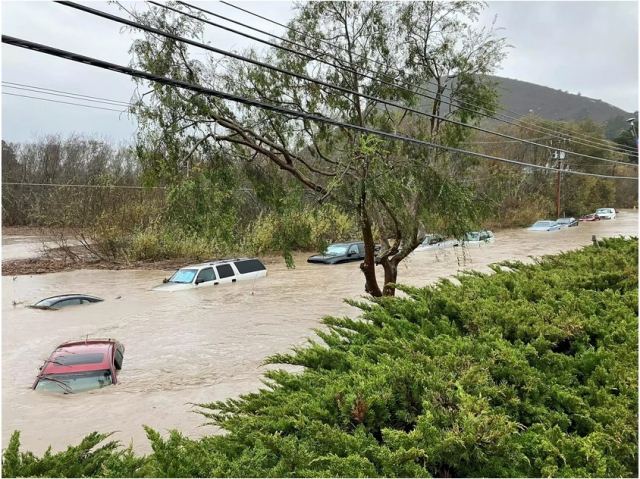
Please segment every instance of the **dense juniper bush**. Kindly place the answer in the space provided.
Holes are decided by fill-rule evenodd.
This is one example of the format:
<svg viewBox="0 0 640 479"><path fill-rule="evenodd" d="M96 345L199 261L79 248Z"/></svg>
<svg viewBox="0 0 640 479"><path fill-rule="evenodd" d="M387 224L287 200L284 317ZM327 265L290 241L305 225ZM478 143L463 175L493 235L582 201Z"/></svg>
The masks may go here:
<svg viewBox="0 0 640 479"><path fill-rule="evenodd" d="M494 476L637 477L638 328L638 240L615 238L576 251L548 257L528 265L511 261L494 266L492 275L470 272L425 288L401 288L407 296L357 303L363 313L359 319L326 317L319 342L270 358L270 363L304 365L303 373L268 371L265 389L239 398L200 406L207 422L223 427L227 434L192 440L174 432L163 438L157 431L146 429L154 452L147 456L137 456L129 449L121 449L104 434L94 433L66 451L37 457L20 449L19 432L14 434L3 455L3 476L256 477L373 476Z"/></svg>

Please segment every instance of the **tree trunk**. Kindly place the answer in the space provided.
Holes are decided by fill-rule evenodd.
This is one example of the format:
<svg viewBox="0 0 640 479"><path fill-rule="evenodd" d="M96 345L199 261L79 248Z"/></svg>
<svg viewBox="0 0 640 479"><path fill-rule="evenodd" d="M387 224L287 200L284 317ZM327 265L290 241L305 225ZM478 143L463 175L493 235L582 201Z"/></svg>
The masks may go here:
<svg viewBox="0 0 640 479"><path fill-rule="evenodd" d="M383 296L395 296L395 287L391 285L396 284L397 276L397 263L392 259L386 258L382 263L384 270L385 275L383 291Z"/></svg>
<svg viewBox="0 0 640 479"><path fill-rule="evenodd" d="M365 277L365 291L369 294L375 297L379 297L383 295L377 283L375 268L375 245L372 232L371 222L364 207L360 209L363 240L365 249L365 254L364 261L361 263L360 268Z"/></svg>

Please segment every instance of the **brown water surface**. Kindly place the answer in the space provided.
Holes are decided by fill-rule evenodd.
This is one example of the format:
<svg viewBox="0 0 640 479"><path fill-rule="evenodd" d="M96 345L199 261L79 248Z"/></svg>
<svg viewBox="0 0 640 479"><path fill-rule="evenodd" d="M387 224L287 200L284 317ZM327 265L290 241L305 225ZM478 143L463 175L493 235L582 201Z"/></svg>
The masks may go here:
<svg viewBox="0 0 640 479"><path fill-rule="evenodd" d="M205 418L193 412L192 404L224 399L255 390L261 386L262 360L271 354L288 351L292 346L304 343L324 315L356 315L358 311L342 302L342 298L358 297L363 292L363 278L356 263L333 266L307 264L303 255L297 255L295 269L287 269L281 261L270 266L267 278L243 283L170 293L149 291L167 275L161 271L109 271L83 270L32 276L2 277L2 399L2 436L4 446L12 431L19 429L24 448L40 454L50 445L59 450L76 443L90 431L117 431L114 437L126 444L132 441L137 452L149 452L142 425L148 425L164 432L173 428L193 437L219 432L213 426L201 426ZM582 224L578 227L551 233L533 233L522 230L498 231L495 244L466 249L464 256L454 249L415 253L400 267L399 282L421 286L466 269L489 271L486 265L508 259L528 260L530 256L539 256L577 248L591 243L591 236L637 235L638 221L637 212L625 211L616 220ZM127 349L118 385L75 395L47 394L30 390L37 369L59 343L87 336L92 337L112 337L122 342ZM103 297L105 302L57 311L32 310L24 306L47 296L70 292L81 292Z"/></svg>

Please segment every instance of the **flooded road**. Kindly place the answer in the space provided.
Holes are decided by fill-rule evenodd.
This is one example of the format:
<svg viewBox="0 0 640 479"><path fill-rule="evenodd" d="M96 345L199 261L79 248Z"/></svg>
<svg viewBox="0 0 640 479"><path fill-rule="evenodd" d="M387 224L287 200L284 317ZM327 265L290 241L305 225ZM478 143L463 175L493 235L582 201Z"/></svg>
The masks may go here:
<svg viewBox="0 0 640 479"><path fill-rule="evenodd" d="M270 265L267 278L235 284L169 293L148 291L168 274L161 271L109 271L83 270L32 276L2 277L2 363L3 409L2 439L5 447L12 430L20 429L23 448L40 454L50 445L57 451L77 442L90 431L117 431L114 437L127 445L132 442L137 452L150 452L142 426L146 424L163 432L174 428L192 437L216 433L216 427L201 425L205 418L193 412L192 404L224 399L255 390L261 386L262 360L271 354L288 351L292 346L304 343L324 315L356 315L358 311L342 302L342 298L357 297L363 293L363 280L357 262L335 266L306 264L304 255L297 255L295 269L289 271L281 261ZM467 249L464 256L452 249L415 253L400 266L399 283L421 286L466 269L489 271L487 264L509 259L528 260L529 256L552 254L590 244L592 233L599 237L637 234L638 212L625 211L616 220L582 224L578 227L551 233L533 233L522 230L507 230L496 233L496 243ZM41 363L60 342L87 337L111 337L123 342L126 350L118 385L75 395L35 393L30 389ZM68 292L87 293L105 298L102 303L56 311L31 310L24 306L47 296Z"/></svg>

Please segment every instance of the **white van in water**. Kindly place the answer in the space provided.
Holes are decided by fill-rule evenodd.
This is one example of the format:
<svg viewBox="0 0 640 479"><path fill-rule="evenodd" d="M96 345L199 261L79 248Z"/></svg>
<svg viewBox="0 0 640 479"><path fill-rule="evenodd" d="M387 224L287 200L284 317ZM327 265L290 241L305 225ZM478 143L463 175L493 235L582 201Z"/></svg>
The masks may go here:
<svg viewBox="0 0 640 479"><path fill-rule="evenodd" d="M253 258L239 258L237 259L214 261L187 266L179 269L167 280L152 289L155 291L174 291L212 286L225 283L230 283L238 281L254 279L266 276L267 272L266 268L260 260Z"/></svg>

